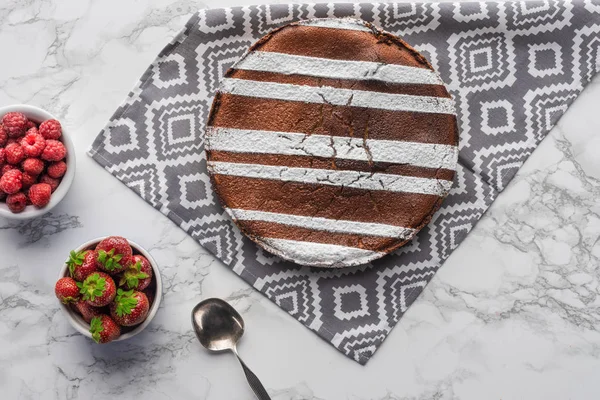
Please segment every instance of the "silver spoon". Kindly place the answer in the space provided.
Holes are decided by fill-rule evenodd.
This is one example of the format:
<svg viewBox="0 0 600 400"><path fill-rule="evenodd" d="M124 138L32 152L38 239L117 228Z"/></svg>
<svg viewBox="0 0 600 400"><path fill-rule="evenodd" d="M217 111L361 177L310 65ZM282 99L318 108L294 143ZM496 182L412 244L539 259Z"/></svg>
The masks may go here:
<svg viewBox="0 0 600 400"><path fill-rule="evenodd" d="M238 312L229 304L223 300L216 298L209 298L197 304L192 311L192 325L201 344L210 351L219 352L230 350L235 354L243 369L250 386L259 400L272 400L257 377L246 365L237 353L236 345L244 332L244 321Z"/></svg>

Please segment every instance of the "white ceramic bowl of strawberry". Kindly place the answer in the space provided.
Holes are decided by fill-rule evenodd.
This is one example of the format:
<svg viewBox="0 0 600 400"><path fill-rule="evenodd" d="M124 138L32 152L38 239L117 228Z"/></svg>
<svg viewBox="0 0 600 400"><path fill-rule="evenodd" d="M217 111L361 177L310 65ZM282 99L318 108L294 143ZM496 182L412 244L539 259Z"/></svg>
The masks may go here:
<svg viewBox="0 0 600 400"><path fill-rule="evenodd" d="M162 299L162 292L163 288L161 276L156 262L150 254L142 247L138 244L128 239L127 240L133 250L134 255L137 254L144 256L149 262L152 268L153 276L153 280L155 283L155 295L149 310L147 318L140 324L129 330L121 334L115 341L120 341L128 339L142 332L150 323L156 314L160 306ZM82 317L69 306L59 302L64 313L73 327L83 335L91 339L93 337L89 331L91 325L84 321ZM99 242L107 237L101 237L89 241L78 247L75 252L94 249ZM69 272L67 263L67 259L60 271L58 279L69 276Z"/></svg>
<svg viewBox="0 0 600 400"><path fill-rule="evenodd" d="M29 205L20 213L12 213L4 201L0 201L0 217L23 220L38 217L48 212L58 204L65 196L71 187L75 173L76 158L75 157L75 150L68 131L62 124L62 135L60 139L67 151L66 159L67 169L58 187L52 194L49 203L42 208L37 208L33 205ZM19 105L4 106L0 108L0 118L10 112L21 112L29 119L38 124L49 119L53 119L60 120L48 112L35 106L19 104Z"/></svg>

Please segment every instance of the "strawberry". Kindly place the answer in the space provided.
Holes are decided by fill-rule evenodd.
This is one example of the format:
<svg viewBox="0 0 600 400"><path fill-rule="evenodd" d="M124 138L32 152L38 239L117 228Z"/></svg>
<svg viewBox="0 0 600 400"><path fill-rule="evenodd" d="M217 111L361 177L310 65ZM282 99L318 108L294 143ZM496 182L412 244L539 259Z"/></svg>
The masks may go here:
<svg viewBox="0 0 600 400"><path fill-rule="evenodd" d="M111 317L121 326L133 326L139 324L145 320L148 315L149 309L149 301L145 294L141 292L132 290L126 291L118 288L117 295L113 303L111 303L110 308Z"/></svg>
<svg viewBox="0 0 600 400"><path fill-rule="evenodd" d="M82 282L77 282L83 300L87 301L88 304L92 306L99 307L105 306L112 302L116 294L116 287L114 281L109 275L102 272L95 272L86 277L86 279Z"/></svg>
<svg viewBox="0 0 600 400"><path fill-rule="evenodd" d="M90 306L87 302L83 301L79 301L73 304L73 309L80 314L85 322L90 323L93 318L102 314L97 308Z"/></svg>
<svg viewBox="0 0 600 400"><path fill-rule="evenodd" d="M96 250L98 253L99 269L111 274L116 274L121 272L126 268L130 266L132 259L132 249L128 242L125 238L117 236L112 236L104 239L96 245Z"/></svg>
<svg viewBox="0 0 600 400"><path fill-rule="evenodd" d="M127 288L128 289L133 289L141 291L147 288L151 281L152 277L152 269L151 265L147 259L140 255L134 255L132 258L132 265L125 270L119 281L119 285Z"/></svg>
<svg viewBox="0 0 600 400"><path fill-rule="evenodd" d="M153 303L155 298L156 292L156 288L154 287L149 287L144 290L143 292L147 297L150 305L151 307Z"/></svg>
<svg viewBox="0 0 600 400"><path fill-rule="evenodd" d="M102 344L110 342L116 339L120 336L120 328L113 319L106 315L101 315L92 318L90 324L90 332L92 335L93 340L97 343Z"/></svg>
<svg viewBox="0 0 600 400"><path fill-rule="evenodd" d="M78 281L82 282L92 273L97 271L97 254L95 250L88 250L79 252L71 251L70 254L69 259L67 263L71 277Z"/></svg>
<svg viewBox="0 0 600 400"><path fill-rule="evenodd" d="M55 295L62 303L66 304L78 301L80 297L80 292L76 281L69 277L65 277L58 280L55 285Z"/></svg>

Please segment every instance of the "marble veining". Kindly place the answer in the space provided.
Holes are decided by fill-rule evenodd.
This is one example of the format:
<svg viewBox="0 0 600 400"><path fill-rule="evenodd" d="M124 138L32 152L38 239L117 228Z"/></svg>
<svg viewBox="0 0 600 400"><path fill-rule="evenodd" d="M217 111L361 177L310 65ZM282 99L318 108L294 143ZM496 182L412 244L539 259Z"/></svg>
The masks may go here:
<svg viewBox="0 0 600 400"><path fill-rule="evenodd" d="M248 327L238 350L260 377L274 399L422 400L429 399L596 399L600 393L600 381L596 378L600 365L600 272L600 162L596 152L600 145L600 121L597 117L600 79L596 79L582 94L459 248L455 251L365 368L347 359L247 285L179 229L85 156L85 150L150 62L197 8L248 4L252 1L94 0L7 0L0 2L0 41L4 61L0 63L0 104L27 103L38 105L59 116L72 133L78 154L77 175L70 193L54 211L36 220L18 223L0 219L0 385L5 399L105 399L118 398L234 400L253 397L233 356L207 354L196 341L190 325L190 310L202 298L217 296L229 300L243 315ZM61 313L53 294L53 284L68 251L88 239L117 232L145 246L159 262L165 285L164 301L157 317L145 332L129 341L99 347L75 332Z"/></svg>

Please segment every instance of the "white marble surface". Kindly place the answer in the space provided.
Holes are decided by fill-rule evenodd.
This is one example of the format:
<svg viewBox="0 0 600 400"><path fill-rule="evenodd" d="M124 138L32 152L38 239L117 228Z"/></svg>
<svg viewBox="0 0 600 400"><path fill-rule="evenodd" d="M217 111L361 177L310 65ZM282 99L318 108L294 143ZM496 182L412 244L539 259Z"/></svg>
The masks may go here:
<svg viewBox="0 0 600 400"><path fill-rule="evenodd" d="M249 399L253 397L232 355L211 356L199 346L190 327L189 312L197 300L209 296L225 297L243 312L248 329L239 350L266 385L274 399L597 399L600 395L600 296L600 201L600 121L597 117L600 79L588 87L457 251L453 254L365 368L349 360L244 283L162 215L151 208L83 153L148 64L197 8L249 4L248 0L207 1L173 0L4 0L0 1L0 105L29 102L57 114L73 133L78 153L78 171L72 190L52 214L33 222L19 224L0 219L0 382L1 399L106 399L119 398L174 399ZM74 331L59 310L52 286L65 255L84 240L117 232L147 246L161 266L167 289L162 308L148 330L128 342L98 347Z"/></svg>

